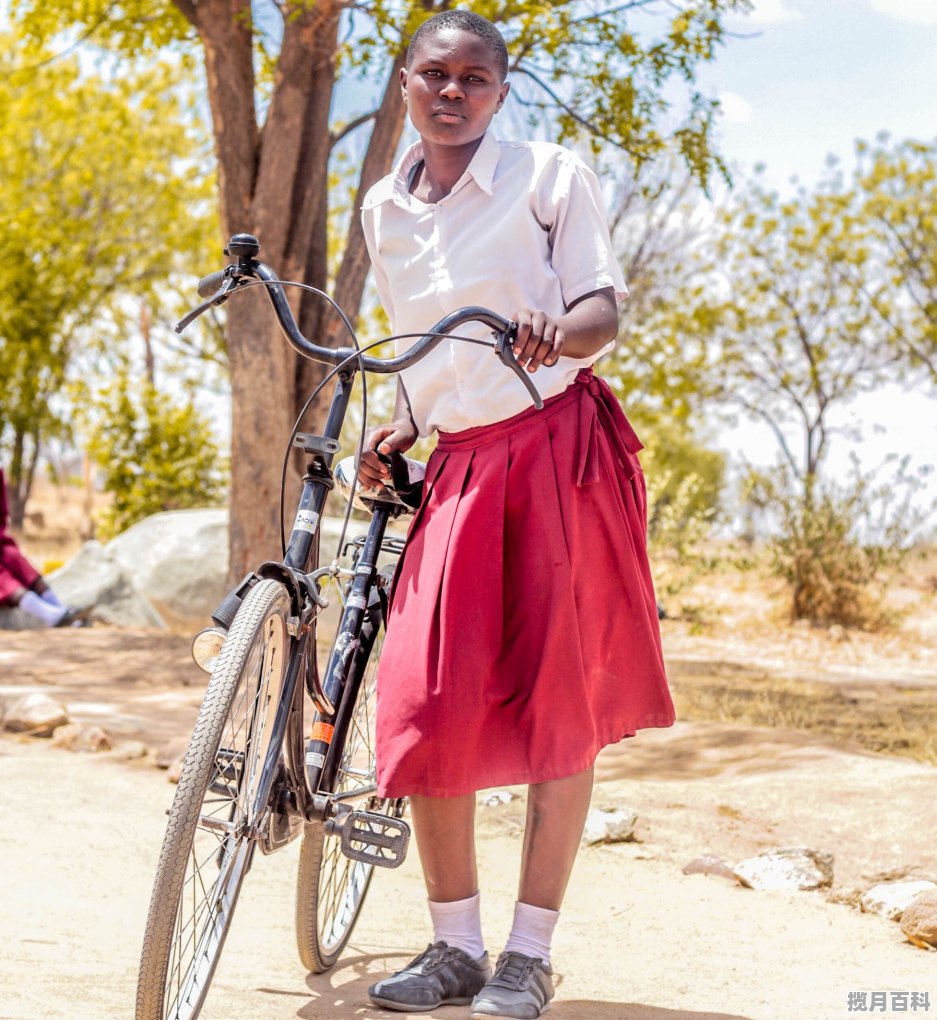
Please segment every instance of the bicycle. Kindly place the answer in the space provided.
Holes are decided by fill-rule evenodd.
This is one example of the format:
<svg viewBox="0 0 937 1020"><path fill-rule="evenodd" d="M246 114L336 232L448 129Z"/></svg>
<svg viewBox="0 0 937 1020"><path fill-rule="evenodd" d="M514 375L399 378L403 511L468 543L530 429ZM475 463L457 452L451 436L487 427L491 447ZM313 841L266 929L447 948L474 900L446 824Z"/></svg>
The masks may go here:
<svg viewBox="0 0 937 1020"><path fill-rule="evenodd" d="M534 385L513 357L514 323L487 309L472 306L447 315L403 354L389 359L370 358L357 348L324 348L302 336L274 270L256 259L260 245L252 235L237 234L223 251L238 260L199 282L199 294L207 299L179 322L178 333L203 312L247 286L263 287L287 340L300 354L332 366L323 383L334 380L331 404L322 436L294 431L292 439L307 455L300 499L282 561L266 562L239 582L212 615L215 625L195 638L193 655L211 674L171 806L147 918L137 989L135 1020L195 1020L201 1010L227 935L241 886L258 847L266 856L302 836L296 906L297 943L301 963L316 974L331 969L346 945L362 907L375 866L398 867L407 852L410 830L403 816L406 802L378 797L373 740L375 669L386 612L391 573L376 563L381 552L400 553L401 541L385 534L390 520L415 509L399 481L402 461L394 458L391 483L358 495L372 514L366 535L351 542L352 566L319 565L320 521L336 475L355 498L356 464L332 471L355 376L361 370L389 375L417 362L462 324L475 320L491 328L494 341L486 342L525 384L536 406L543 407ZM338 583L343 610L322 676L316 653L318 616L329 602L322 590Z"/></svg>

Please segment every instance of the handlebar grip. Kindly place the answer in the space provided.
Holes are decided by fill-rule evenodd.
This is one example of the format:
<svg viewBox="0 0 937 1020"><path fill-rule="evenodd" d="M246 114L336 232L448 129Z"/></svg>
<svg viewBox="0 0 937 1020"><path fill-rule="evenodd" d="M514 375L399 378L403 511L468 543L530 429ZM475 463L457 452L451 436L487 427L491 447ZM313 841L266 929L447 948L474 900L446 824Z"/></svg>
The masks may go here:
<svg viewBox="0 0 937 1020"><path fill-rule="evenodd" d="M224 282L225 274L225 270L219 270L200 279L197 288L199 296L204 298L208 298L214 295L220 288Z"/></svg>

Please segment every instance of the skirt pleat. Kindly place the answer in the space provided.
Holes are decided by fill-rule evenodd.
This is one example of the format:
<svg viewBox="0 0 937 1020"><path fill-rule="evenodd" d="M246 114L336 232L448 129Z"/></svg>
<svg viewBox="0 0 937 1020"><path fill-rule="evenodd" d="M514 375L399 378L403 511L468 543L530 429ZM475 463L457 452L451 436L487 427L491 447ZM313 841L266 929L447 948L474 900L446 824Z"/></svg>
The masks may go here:
<svg viewBox="0 0 937 1020"><path fill-rule="evenodd" d="M588 769L600 749L643 728L669 726L675 720L661 652L655 597L646 552L646 495L637 453L641 446L607 385L586 369L563 394L501 423L441 436L428 466L423 505L415 516L392 590L390 615L378 675L377 752L380 795L454 796L493 786L547 781Z"/></svg>

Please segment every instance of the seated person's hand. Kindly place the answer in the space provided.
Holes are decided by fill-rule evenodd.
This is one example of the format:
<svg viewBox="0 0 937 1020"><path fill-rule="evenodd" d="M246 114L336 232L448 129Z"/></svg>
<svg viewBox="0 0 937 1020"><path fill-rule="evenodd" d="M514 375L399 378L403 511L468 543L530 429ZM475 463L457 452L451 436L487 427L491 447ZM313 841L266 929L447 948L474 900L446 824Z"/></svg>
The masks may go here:
<svg viewBox="0 0 937 1020"><path fill-rule="evenodd" d="M418 436L416 426L410 421L401 421L379 426L371 430L366 437L358 473L359 482L366 488L377 488L390 477L390 468L379 460L378 451L385 456L397 451L403 453L413 446Z"/></svg>

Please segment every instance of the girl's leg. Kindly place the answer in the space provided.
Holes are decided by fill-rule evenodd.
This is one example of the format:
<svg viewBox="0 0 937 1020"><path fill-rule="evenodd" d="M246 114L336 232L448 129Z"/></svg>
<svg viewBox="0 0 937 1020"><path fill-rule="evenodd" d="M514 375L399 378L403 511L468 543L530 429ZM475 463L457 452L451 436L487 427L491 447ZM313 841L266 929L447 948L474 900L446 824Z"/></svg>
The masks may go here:
<svg viewBox="0 0 937 1020"><path fill-rule="evenodd" d="M546 1010L554 994L550 956L552 935L577 853L592 791L593 771L592 767L585 771L562 779L530 785L519 890L511 932L493 978L473 1001L472 1017L538 1017Z"/></svg>
<svg viewBox="0 0 937 1020"><path fill-rule="evenodd" d="M533 906L559 911L577 854L592 793L594 768L556 780L533 784L529 788L519 892L519 901Z"/></svg>
<svg viewBox="0 0 937 1020"><path fill-rule="evenodd" d="M416 796L410 798L411 816L429 898L429 907L434 929L433 944L400 971L370 987L368 993L373 1002L386 1008L408 1011L427 1011L445 1004L469 1004L491 976L491 968L482 943L474 836L475 798L473 794L455 798L435 798Z"/></svg>
<svg viewBox="0 0 937 1020"><path fill-rule="evenodd" d="M451 902L473 896L478 890L478 884L474 834L475 794L446 798L415 796L410 798L410 810L429 900L437 902Z"/></svg>

